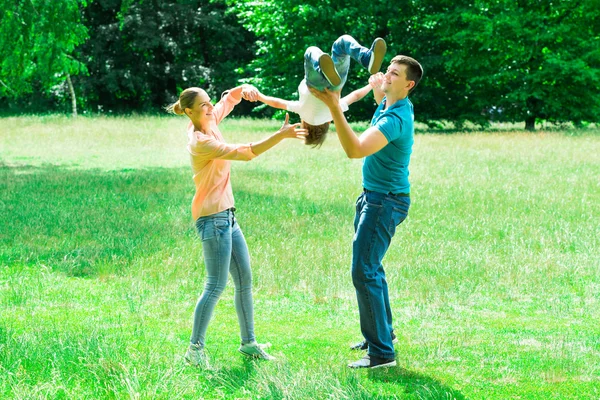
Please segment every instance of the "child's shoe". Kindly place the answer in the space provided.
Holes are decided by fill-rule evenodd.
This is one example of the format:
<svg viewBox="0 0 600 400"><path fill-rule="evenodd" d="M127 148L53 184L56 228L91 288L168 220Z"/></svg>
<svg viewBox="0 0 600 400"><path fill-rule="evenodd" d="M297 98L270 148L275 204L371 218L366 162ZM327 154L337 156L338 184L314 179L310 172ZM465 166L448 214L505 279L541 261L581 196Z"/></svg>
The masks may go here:
<svg viewBox="0 0 600 400"><path fill-rule="evenodd" d="M341 82L341 78L335 68L335 65L330 55L326 54L322 54L319 58L319 66L323 75L332 86L338 86Z"/></svg>
<svg viewBox="0 0 600 400"><path fill-rule="evenodd" d="M370 49L371 56L369 62L368 69L370 74L372 75L376 73L380 70L385 54L386 54L387 46L385 42L382 38L376 38L373 43Z"/></svg>

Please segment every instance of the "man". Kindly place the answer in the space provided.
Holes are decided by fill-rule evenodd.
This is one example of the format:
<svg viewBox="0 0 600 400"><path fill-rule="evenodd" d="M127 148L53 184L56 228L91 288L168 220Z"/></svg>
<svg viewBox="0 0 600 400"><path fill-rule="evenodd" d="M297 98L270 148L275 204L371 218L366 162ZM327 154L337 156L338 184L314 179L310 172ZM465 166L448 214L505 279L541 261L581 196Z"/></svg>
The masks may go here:
<svg viewBox="0 0 600 400"><path fill-rule="evenodd" d="M311 87L311 93L324 102L330 110L342 147L349 158L365 158L363 165L363 182L364 192L358 197L354 222L355 232L353 243L352 278L356 291L359 309L361 330L365 340L364 346L360 344L354 348L366 347L368 351L365 357L348 365L352 368L369 368L390 367L396 365L393 343L392 319L386 279L382 261L397 227L406 217L410 206L408 168L413 143L414 125L413 106L407 95L418 85L423 73L421 65L412 58L400 55L393 58L385 74L372 77L381 81L381 86L373 91L378 105L369 127L359 138L353 131L346 120L339 102L339 93L326 89L322 92Z"/></svg>

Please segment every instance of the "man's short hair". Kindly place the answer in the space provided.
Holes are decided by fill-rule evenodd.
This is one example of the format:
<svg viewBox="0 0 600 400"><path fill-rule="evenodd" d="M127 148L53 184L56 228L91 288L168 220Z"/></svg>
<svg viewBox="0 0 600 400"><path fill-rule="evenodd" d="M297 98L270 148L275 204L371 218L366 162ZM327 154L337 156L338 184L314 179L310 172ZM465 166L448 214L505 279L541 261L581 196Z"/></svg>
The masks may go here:
<svg viewBox="0 0 600 400"><path fill-rule="evenodd" d="M420 81L423 75L423 69L418 61L410 57L402 55L396 55L391 61L391 63L395 63L407 66L406 67L406 75L407 79L415 82L415 84L410 91L414 90Z"/></svg>

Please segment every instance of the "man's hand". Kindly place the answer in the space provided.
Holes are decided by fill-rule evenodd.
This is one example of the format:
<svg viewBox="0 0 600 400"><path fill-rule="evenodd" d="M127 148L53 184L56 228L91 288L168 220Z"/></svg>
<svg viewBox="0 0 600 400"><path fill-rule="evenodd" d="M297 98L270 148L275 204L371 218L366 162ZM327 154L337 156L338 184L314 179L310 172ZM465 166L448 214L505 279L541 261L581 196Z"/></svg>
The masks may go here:
<svg viewBox="0 0 600 400"><path fill-rule="evenodd" d="M339 103L340 95L340 91L332 91L326 88L322 91L317 90L313 87L309 87L311 94L323 102L328 108L333 109L338 107Z"/></svg>
<svg viewBox="0 0 600 400"><path fill-rule="evenodd" d="M370 86L374 89L382 90L381 89L381 87L384 79L384 75L382 72L378 72L378 73L371 75L368 82Z"/></svg>
<svg viewBox="0 0 600 400"><path fill-rule="evenodd" d="M243 99L248 101L255 102L259 99L259 95L260 93L257 88L252 85L247 84L243 84L242 87L242 97Z"/></svg>

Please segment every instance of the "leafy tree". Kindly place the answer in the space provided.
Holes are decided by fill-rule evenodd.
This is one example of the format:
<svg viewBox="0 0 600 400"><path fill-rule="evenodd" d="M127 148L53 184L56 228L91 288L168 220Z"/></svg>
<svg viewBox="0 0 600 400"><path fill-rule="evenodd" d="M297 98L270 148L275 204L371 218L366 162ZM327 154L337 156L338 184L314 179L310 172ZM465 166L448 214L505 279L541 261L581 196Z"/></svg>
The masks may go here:
<svg viewBox="0 0 600 400"><path fill-rule="evenodd" d="M202 86L214 98L218 98L222 91L236 85L239 78L245 77L241 69L253 57L254 37L239 24L235 15L226 13L227 7L223 1L189 0L151 0L139 1L106 0L90 4L85 11L85 20L90 30L91 39L80 49L91 74L81 82L90 106L109 111L146 111L157 110L175 99L181 90L190 86Z"/></svg>
<svg viewBox="0 0 600 400"><path fill-rule="evenodd" d="M494 1L457 2L452 8L440 14L427 12L423 19L425 24L435 25L434 35L439 45L437 49L442 68L436 80L443 83L458 82L463 86L462 92L471 105L460 104L469 112L457 118L475 119L477 114L485 118L506 121L526 121L526 129L534 129L536 120L544 119L553 122L572 121L579 125L582 121L600 121L600 94L595 88L600 87L600 9L590 0L550 2L531 0L498 0ZM456 94L456 90L449 90L447 95ZM446 3L433 1L429 4ZM435 15L443 15L443 20Z"/></svg>
<svg viewBox="0 0 600 400"><path fill-rule="evenodd" d="M306 46L317 45L325 51L340 34L348 33L367 44L376 36L384 37L388 44L388 60L395 54L411 55L423 64L425 72L423 81L411 97L417 108L417 119L435 125L437 120L450 120L460 126L467 120L486 125L490 120L511 121L526 121L527 129L533 129L536 120L543 119L555 122L572 121L576 123L600 120L600 21L600 8L595 0L569 0L554 2L531 0L457 0L451 3L444 0L401 0L394 2L364 2L352 0L269 0L258 2L250 0L239 2L230 0L229 4L234 7L246 27L257 35L257 56L250 66L256 84L264 90L279 96L290 96L303 74L302 56ZM348 90L366 82L364 70L355 67L349 78ZM368 118L373 106L363 102L363 108L352 108L350 112L362 119Z"/></svg>
<svg viewBox="0 0 600 400"><path fill-rule="evenodd" d="M0 0L3 15L0 25L0 60L0 97L20 98L35 92L38 88L44 93L54 93L61 94L61 88L66 85L71 99L73 115L77 115L77 107L75 90L70 77L86 71L85 64L73 57L74 49L88 38L87 29L81 22L81 9L87 5L86 0L55 0L51 1L37 0Z"/></svg>

